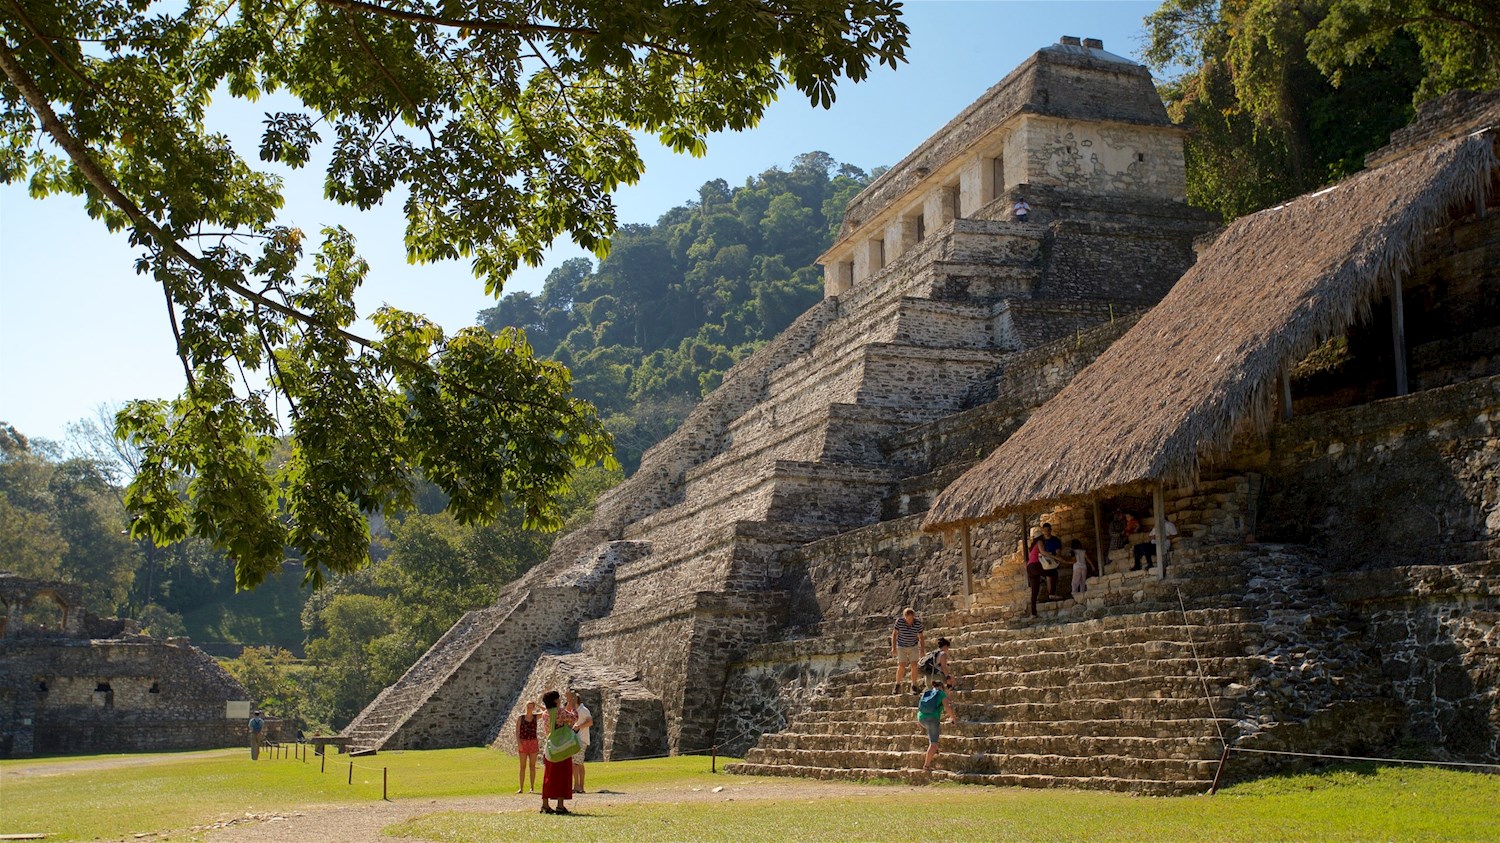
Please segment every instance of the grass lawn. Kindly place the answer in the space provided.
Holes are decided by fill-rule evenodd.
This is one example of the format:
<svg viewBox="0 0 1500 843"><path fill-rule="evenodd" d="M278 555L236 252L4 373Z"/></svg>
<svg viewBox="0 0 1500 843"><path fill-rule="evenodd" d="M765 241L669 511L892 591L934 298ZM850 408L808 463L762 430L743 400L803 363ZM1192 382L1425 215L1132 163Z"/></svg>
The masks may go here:
<svg viewBox="0 0 1500 843"><path fill-rule="evenodd" d="M590 840L861 841L865 840L1208 841L1341 841L1500 840L1500 776L1428 768L1363 765L1314 774L1269 778L1227 788L1215 797L1141 798L1105 793L936 786L915 791L870 784L863 795L814 800L809 785L792 780L761 780L750 800L739 786L752 780L707 773L708 759L695 757L589 765L591 790L630 794L657 789L659 801L605 806L579 799L575 817L548 817L525 813L464 813L442 808L387 829L388 834L438 841ZM289 812L309 806L374 802L380 798L381 767L389 767L393 800L494 795L514 786L514 758L483 749L393 753L356 760L355 785L347 785L348 759L331 755L326 773L319 774L317 760L249 762L243 750L169 755L0 762L0 833L52 831L48 839L129 838L133 833L193 827L251 812ZM718 784L730 786L722 795L710 792Z"/></svg>
<svg viewBox="0 0 1500 843"><path fill-rule="evenodd" d="M126 837L138 832L186 828L255 812L285 811L311 805L368 803L381 798L382 768L389 768L390 799L461 797L509 792L516 782L516 759L493 750L467 749L383 753L354 760L342 755L328 755L326 772L319 774L319 759L309 752L307 762L282 758L250 762L244 749L204 752L0 760L0 834L49 832L48 840ZM678 758L589 765L594 786L624 789L670 785L715 787L728 777L710 775L708 758ZM355 762L352 787L349 783L349 761Z"/></svg>
<svg viewBox="0 0 1500 843"><path fill-rule="evenodd" d="M793 795L782 801L697 802L590 809L585 802L574 803L583 813L565 819L528 814L502 817L451 813L431 814L387 829L388 834L437 841L604 840L801 841L933 840L938 841L1322 841L1500 841L1500 777L1433 769L1368 765L1315 774L1270 778L1221 790L1215 797L1141 798L1114 793L937 786L913 795L872 793L867 796L813 801Z"/></svg>

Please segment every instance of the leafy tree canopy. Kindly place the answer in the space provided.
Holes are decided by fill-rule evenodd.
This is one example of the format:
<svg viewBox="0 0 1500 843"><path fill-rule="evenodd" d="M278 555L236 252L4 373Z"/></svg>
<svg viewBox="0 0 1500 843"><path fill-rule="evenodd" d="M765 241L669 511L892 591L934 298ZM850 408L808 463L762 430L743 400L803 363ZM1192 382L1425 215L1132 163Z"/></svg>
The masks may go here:
<svg viewBox="0 0 1500 843"><path fill-rule="evenodd" d="M142 455L125 501L140 516L131 529L162 543L198 536L233 556L239 586L252 587L280 565L289 546L315 585L325 570L349 571L368 561L366 513L409 506L418 473L441 487L459 521L483 521L517 505L533 527L558 525L557 497L573 467L610 460L609 435L559 365L537 360L519 334L466 329L451 337L420 316L388 309L374 313L374 336L356 335L354 295L368 271L348 231L324 230L318 243L280 219L281 173L326 155L325 194L360 209L397 196L405 202L407 252L414 262L466 257L492 292L521 261L536 264L547 244L562 233L602 254L616 226L609 192L643 172L631 132L651 132L678 151L701 154L708 132L753 126L785 83L826 108L838 79L861 80L874 62L896 66L908 43L897 0L723 0L711 3L473 0L194 0L165 4L133 0L7 0L0 14L0 180L28 183L33 195L81 194L90 214L140 248L136 269L161 287L188 386L179 400L133 403L119 414L119 427ZM294 105L266 116L258 163L245 160L205 119L212 95L252 99L274 92ZM628 306L624 318L600 329L600 336L636 336L647 327ZM289 448L274 460L282 426L283 409Z"/></svg>
<svg viewBox="0 0 1500 843"><path fill-rule="evenodd" d="M106 615L124 601L132 585L139 556L135 544L122 534L123 510L107 466L86 457L64 457L53 443L30 440L10 425L0 421L0 550L0 568L30 578L68 582L82 587L88 609Z"/></svg>
<svg viewBox="0 0 1500 843"><path fill-rule="evenodd" d="M1410 121L1413 104L1460 88L1486 88L1500 85L1500 3L1467 0L1166 0L1147 20L1146 61L1158 69L1188 68L1163 88L1172 116L1196 129L1188 142L1189 200L1231 218L1296 195L1359 170L1366 153L1386 143L1389 133Z"/></svg>

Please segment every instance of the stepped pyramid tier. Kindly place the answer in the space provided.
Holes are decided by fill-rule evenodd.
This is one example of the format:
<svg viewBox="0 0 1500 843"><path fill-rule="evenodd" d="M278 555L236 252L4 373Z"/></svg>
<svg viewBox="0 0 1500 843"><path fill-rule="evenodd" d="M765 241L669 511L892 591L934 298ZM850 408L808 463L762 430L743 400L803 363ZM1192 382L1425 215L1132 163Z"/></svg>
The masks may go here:
<svg viewBox="0 0 1500 843"><path fill-rule="evenodd" d="M509 744L514 716L544 688L575 686L596 714L595 753L607 759L708 750L745 755L743 770L819 776L909 776L923 753L912 698L891 688L889 619L909 605L954 641L962 722L945 739L941 776L991 784L1070 785L1159 793L1201 791L1218 771L1227 744L1240 775L1280 759L1248 749L1360 752L1411 739L1453 757L1498 760L1500 727L1494 574L1500 573L1500 344L1494 296L1500 282L1500 216L1484 207L1440 221L1413 260L1410 394L1394 397L1374 375L1391 346L1388 324L1360 324L1284 376L1292 420L1240 435L1225 454L1161 488L1160 504L1134 487L970 525L963 537L921 530L931 503L1132 330L1190 266L1211 220L1181 203L1181 135L1165 118L1145 70L1106 52L1094 41L1046 47L851 203L840 238L823 258L829 295L732 371L671 436L648 451L635 475L600 498L590 524L557 540L547 561L505 589L494 606L470 613L348 728L360 748ZM1040 519L1081 543L1105 568L1085 591L1029 609L1020 538ZM1159 513L1180 527L1163 570L1132 572L1133 545L1145 542ZM1142 532L1121 536L1113 525L1127 510L1140 517ZM1025 196L1035 210L1023 223L1007 212L1012 197Z"/></svg>

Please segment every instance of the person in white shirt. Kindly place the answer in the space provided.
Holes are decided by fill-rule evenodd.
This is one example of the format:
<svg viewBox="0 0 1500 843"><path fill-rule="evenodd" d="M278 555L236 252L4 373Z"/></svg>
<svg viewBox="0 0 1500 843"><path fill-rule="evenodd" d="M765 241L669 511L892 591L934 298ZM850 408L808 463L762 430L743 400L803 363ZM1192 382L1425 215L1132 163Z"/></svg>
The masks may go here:
<svg viewBox="0 0 1500 843"><path fill-rule="evenodd" d="M1024 198L1019 198L1014 204L1012 209L1014 217L1017 222L1024 223L1028 221L1030 209L1030 206Z"/></svg>
<svg viewBox="0 0 1500 843"><path fill-rule="evenodd" d="M573 759L573 792L583 794L585 781L584 759L588 751L590 740L590 728L593 722L591 712L581 701L575 691L569 689L566 693L568 708L574 715L573 727L578 737L580 749Z"/></svg>
<svg viewBox="0 0 1500 843"><path fill-rule="evenodd" d="M1133 550L1134 563L1131 570L1140 570L1144 559L1146 570L1151 570L1157 559L1157 540L1161 540L1169 548L1171 539L1178 535L1178 528L1169 520L1163 519L1163 524L1153 529L1147 541L1136 544Z"/></svg>

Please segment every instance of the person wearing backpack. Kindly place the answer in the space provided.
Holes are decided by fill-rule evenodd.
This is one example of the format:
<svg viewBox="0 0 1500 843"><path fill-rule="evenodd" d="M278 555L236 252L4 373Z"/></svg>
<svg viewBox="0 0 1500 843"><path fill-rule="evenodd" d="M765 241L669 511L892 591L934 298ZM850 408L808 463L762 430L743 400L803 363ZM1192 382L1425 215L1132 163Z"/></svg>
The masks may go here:
<svg viewBox="0 0 1500 843"><path fill-rule="evenodd" d="M952 677L948 669L948 653L951 643L948 638L940 637L937 642L938 648L925 656L918 662L918 669L928 683L936 679L941 679L945 690L952 690L953 686Z"/></svg>
<svg viewBox="0 0 1500 843"><path fill-rule="evenodd" d="M934 677L930 688L922 694L919 700L917 718L927 731L929 743L922 770L929 773L938 753L942 717L946 707L948 723L956 723L956 713L951 703L947 702L947 694L943 687L943 677Z"/></svg>
<svg viewBox="0 0 1500 843"><path fill-rule="evenodd" d="M250 754L251 760L258 760L264 736L264 721L261 710L255 710L248 723L248 727L250 738Z"/></svg>

